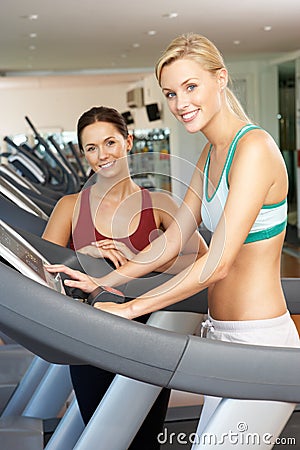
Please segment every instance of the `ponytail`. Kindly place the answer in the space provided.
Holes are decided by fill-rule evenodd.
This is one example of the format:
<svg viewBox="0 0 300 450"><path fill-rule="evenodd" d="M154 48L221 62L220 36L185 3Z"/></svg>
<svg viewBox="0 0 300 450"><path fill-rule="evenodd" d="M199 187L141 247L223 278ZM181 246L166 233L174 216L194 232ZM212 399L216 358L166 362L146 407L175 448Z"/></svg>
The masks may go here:
<svg viewBox="0 0 300 450"><path fill-rule="evenodd" d="M226 87L225 93L227 101L229 105L232 110L240 119L249 123L251 123L251 121L245 112L241 104L235 95L229 87Z"/></svg>

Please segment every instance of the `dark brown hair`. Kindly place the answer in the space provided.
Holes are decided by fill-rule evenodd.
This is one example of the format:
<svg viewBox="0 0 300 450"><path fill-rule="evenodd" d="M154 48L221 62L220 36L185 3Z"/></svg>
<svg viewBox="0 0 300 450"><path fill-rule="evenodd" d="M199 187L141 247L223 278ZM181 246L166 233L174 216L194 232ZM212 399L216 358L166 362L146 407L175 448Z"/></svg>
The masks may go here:
<svg viewBox="0 0 300 450"><path fill-rule="evenodd" d="M94 123L99 122L107 122L113 124L123 137L127 140L128 134L128 129L125 120L122 115L116 109L108 107L101 106L99 107L94 107L87 111L82 114L78 120L77 127L77 136L79 148L82 153L83 151L81 136L83 131L85 127Z"/></svg>

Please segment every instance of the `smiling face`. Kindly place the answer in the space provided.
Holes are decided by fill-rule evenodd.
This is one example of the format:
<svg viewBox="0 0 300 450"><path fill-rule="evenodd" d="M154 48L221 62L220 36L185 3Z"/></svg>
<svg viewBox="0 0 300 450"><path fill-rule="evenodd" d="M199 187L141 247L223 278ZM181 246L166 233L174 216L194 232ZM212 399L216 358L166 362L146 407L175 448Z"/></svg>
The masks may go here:
<svg viewBox="0 0 300 450"><path fill-rule="evenodd" d="M103 176L112 176L119 172L122 168L126 167L128 170L127 157L126 159L127 153L132 147L132 136L128 136L126 140L116 127L111 122L101 122L97 121L87 126L82 130L81 137L82 147L86 158L92 170Z"/></svg>
<svg viewBox="0 0 300 450"><path fill-rule="evenodd" d="M167 100L169 108L172 113L179 121L183 123L188 132L193 133L204 129L220 111L222 106L222 102L223 90L227 83L227 73L226 69L220 69L214 73L204 70L200 64L192 59L184 58L180 58L171 63L164 66L161 72L160 83L164 94Z"/></svg>

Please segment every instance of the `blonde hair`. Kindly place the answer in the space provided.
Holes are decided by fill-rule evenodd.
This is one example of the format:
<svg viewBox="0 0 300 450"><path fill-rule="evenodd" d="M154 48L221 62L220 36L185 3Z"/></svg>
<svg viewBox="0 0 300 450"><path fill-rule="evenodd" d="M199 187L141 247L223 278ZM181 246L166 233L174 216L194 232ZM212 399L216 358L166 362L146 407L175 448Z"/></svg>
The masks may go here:
<svg viewBox="0 0 300 450"><path fill-rule="evenodd" d="M165 50L157 62L155 68L156 77L160 85L162 69L176 60L185 58L193 60L201 64L202 68L212 73L215 73L219 70L226 67L222 56L220 52L214 44L210 40L203 36L192 33L188 33L179 36L173 40ZM251 122L240 103L230 88L227 85L225 92L228 104L237 116L242 120L247 122Z"/></svg>

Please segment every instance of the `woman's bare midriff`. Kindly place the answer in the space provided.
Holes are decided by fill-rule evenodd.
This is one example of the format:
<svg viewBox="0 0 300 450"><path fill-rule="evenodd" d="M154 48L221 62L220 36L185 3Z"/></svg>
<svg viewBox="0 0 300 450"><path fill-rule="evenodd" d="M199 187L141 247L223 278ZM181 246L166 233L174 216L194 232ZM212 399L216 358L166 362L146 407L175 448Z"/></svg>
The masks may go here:
<svg viewBox="0 0 300 450"><path fill-rule="evenodd" d="M284 238L284 233L281 234L271 239L244 245L238 257L232 266L227 276L209 288L209 309L211 317L217 320L257 320L278 317L286 312L286 306L280 278L277 276L280 271L280 256L282 241ZM277 240L278 245L274 247L274 240Z"/></svg>

